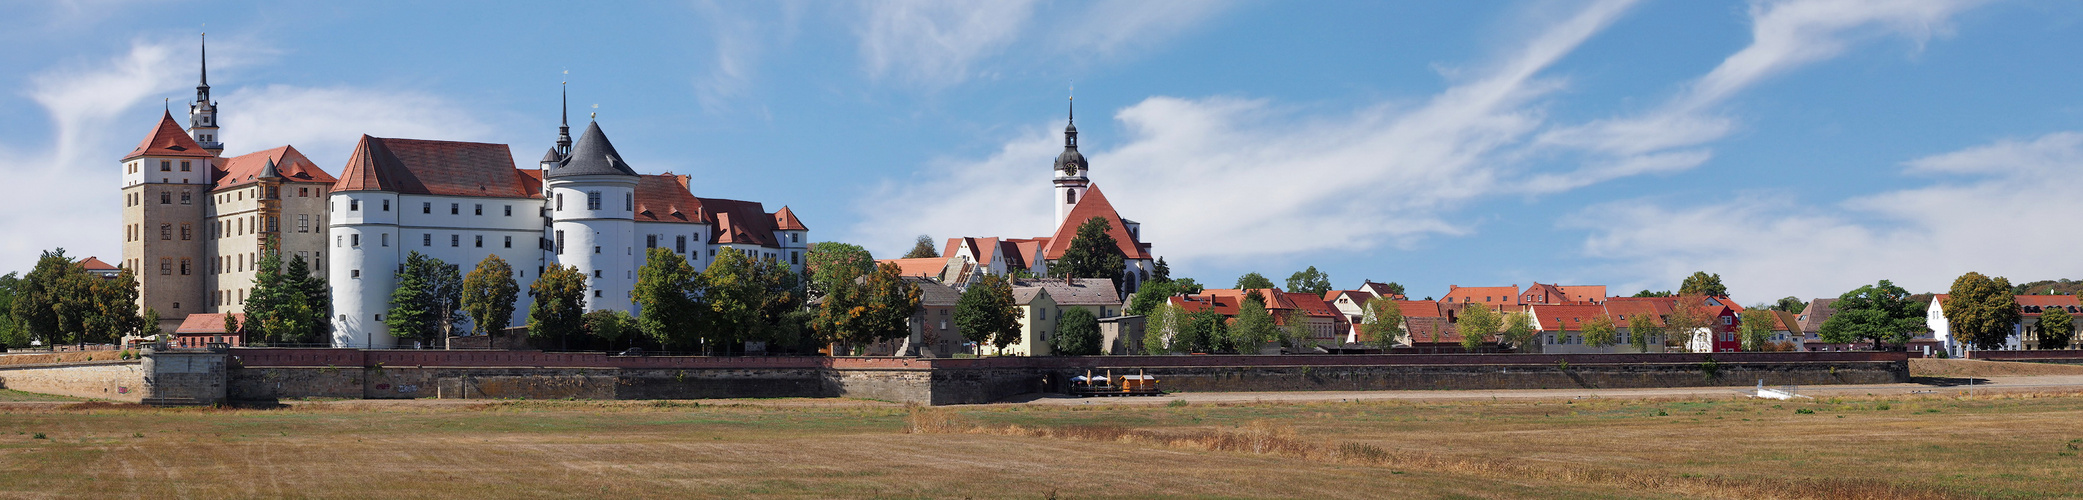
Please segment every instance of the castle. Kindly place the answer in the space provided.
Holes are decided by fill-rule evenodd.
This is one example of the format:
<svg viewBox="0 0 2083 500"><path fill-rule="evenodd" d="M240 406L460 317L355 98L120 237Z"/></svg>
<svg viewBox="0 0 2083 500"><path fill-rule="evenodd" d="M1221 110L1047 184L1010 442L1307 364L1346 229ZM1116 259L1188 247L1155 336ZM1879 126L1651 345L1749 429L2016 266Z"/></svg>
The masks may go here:
<svg viewBox="0 0 2083 500"><path fill-rule="evenodd" d="M466 273L487 256L496 255L509 262L523 291L550 265L574 266L588 278L587 310L636 310L631 298L636 271L644 262L634 249L664 247L682 255L698 271L728 250L785 263L800 273L808 246L807 228L788 207L769 214L759 202L694 197L695 176L638 174L619 154L595 121L574 142L567 119L560 126L556 143L533 169L518 168L507 145L362 136L336 179L288 145L223 159L217 103L210 98L205 55L201 79L185 131L168 111L139 146L123 158L124 231L123 266L136 270L140 285L139 305L159 312L161 331L172 331L190 314L240 313L253 285L264 242L274 238L285 261L301 256L328 279L332 301L330 342L334 347L387 348L396 345L383 321L400 267L411 251L459 266ZM509 325L525 325L529 298L523 293Z"/></svg>

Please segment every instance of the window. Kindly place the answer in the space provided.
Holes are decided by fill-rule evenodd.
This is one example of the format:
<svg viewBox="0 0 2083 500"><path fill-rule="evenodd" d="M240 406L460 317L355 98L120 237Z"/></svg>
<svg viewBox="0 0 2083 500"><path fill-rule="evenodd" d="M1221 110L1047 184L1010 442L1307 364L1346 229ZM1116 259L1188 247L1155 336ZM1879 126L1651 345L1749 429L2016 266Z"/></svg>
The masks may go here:
<svg viewBox="0 0 2083 500"><path fill-rule="evenodd" d="M600 210L602 201L600 192L596 191L587 192L587 210Z"/></svg>
<svg viewBox="0 0 2083 500"><path fill-rule="evenodd" d="M474 204L474 215L483 216L483 204Z"/></svg>
<svg viewBox="0 0 2083 500"><path fill-rule="evenodd" d="M555 197L555 210L562 211L564 206L564 198L562 193L558 193Z"/></svg>
<svg viewBox="0 0 2083 500"><path fill-rule="evenodd" d="M388 233L382 233L380 238L381 242L381 246L388 247L389 245Z"/></svg>
<svg viewBox="0 0 2083 500"><path fill-rule="evenodd" d="M512 242L513 236L505 236L503 242L504 248L512 248Z"/></svg>
<svg viewBox="0 0 2083 500"><path fill-rule="evenodd" d="M190 224L186 223L181 223L180 230L181 240L187 241L188 240L192 240L192 228Z"/></svg>
<svg viewBox="0 0 2083 500"><path fill-rule="evenodd" d="M381 210L386 212L390 211L391 207L390 200L382 200Z"/></svg>
<svg viewBox="0 0 2083 500"><path fill-rule="evenodd" d="M171 204L171 192L167 192L163 191L160 196L161 200L161 204Z"/></svg>
<svg viewBox="0 0 2083 500"><path fill-rule="evenodd" d="M451 247L460 247L460 235L452 234L451 237Z"/></svg>
<svg viewBox="0 0 2083 500"><path fill-rule="evenodd" d="M356 279L361 278L361 273L359 269L355 269L350 271L350 277Z"/></svg>
<svg viewBox="0 0 2083 500"><path fill-rule="evenodd" d="M646 235L646 248L648 249L657 247L658 235L652 234L654 235Z"/></svg>
<svg viewBox="0 0 2083 500"><path fill-rule="evenodd" d="M161 160L160 163L160 171L171 171L171 162L167 160Z"/></svg>
<svg viewBox="0 0 2083 500"><path fill-rule="evenodd" d="M191 191L184 190L181 194L180 200L181 204L186 205L191 205L193 196Z"/></svg>
<svg viewBox="0 0 2083 500"><path fill-rule="evenodd" d="M1071 190L1065 190L1065 204L1076 204L1076 192Z"/></svg>
<svg viewBox="0 0 2083 500"><path fill-rule="evenodd" d="M172 240L172 224L162 224L160 230L161 240Z"/></svg>
<svg viewBox="0 0 2083 500"><path fill-rule="evenodd" d="M359 247L359 234L350 234L350 246L355 247Z"/></svg>
<svg viewBox="0 0 2083 500"><path fill-rule="evenodd" d="M556 230L554 236L554 252L560 256L564 253L565 234L563 230Z"/></svg>
<svg viewBox="0 0 2083 500"><path fill-rule="evenodd" d="M512 205L504 205L504 216L511 217L513 212Z"/></svg>
<svg viewBox="0 0 2083 500"><path fill-rule="evenodd" d="M451 203L451 215L460 215L460 203Z"/></svg>
<svg viewBox="0 0 2083 500"><path fill-rule="evenodd" d="M597 278L602 278L603 276L602 270L596 269L593 272L594 277Z"/></svg>
<svg viewBox="0 0 2083 500"><path fill-rule="evenodd" d="M676 236L675 248L677 253L684 254L686 253L687 237L683 235L679 236Z"/></svg>
<svg viewBox="0 0 2083 500"><path fill-rule="evenodd" d="M309 197L309 188L299 188L299 192L298 197Z"/></svg>
<svg viewBox="0 0 2083 500"><path fill-rule="evenodd" d="M431 247L432 235L431 233L423 233L423 247Z"/></svg>
<svg viewBox="0 0 2083 500"><path fill-rule="evenodd" d="M172 275L172 258L161 258L161 267L162 275Z"/></svg>
<svg viewBox="0 0 2083 500"><path fill-rule="evenodd" d="M474 235L474 247L481 248L483 247L483 239L484 239L482 235Z"/></svg>
<svg viewBox="0 0 2083 500"><path fill-rule="evenodd" d="M354 199L349 199L349 211L359 211L359 201Z"/></svg>
<svg viewBox="0 0 2083 500"><path fill-rule="evenodd" d="M800 264L800 256L799 252L790 251L791 259L791 265L795 265Z"/></svg>
<svg viewBox="0 0 2083 500"><path fill-rule="evenodd" d="M180 261L180 275L191 275L192 263L191 259L187 258L182 258Z"/></svg>
<svg viewBox="0 0 2083 500"><path fill-rule="evenodd" d="M594 254L599 254L603 253L601 251L602 247L600 246L594 246Z"/></svg>
<svg viewBox="0 0 2083 500"><path fill-rule="evenodd" d="M340 247L344 246L344 235L336 235L336 247Z"/></svg>
<svg viewBox="0 0 2083 500"><path fill-rule="evenodd" d="M272 232L279 232L279 217L265 217L267 231Z"/></svg>
<svg viewBox="0 0 2083 500"><path fill-rule="evenodd" d="M625 193L625 211L633 211L633 193Z"/></svg>
<svg viewBox="0 0 2083 500"><path fill-rule="evenodd" d="M299 214L298 217L299 222L298 225L298 233L309 233L309 214Z"/></svg>
<svg viewBox="0 0 2083 500"><path fill-rule="evenodd" d="M800 233L790 233L789 235L791 243L799 242Z"/></svg>
<svg viewBox="0 0 2083 500"><path fill-rule="evenodd" d="M595 291L594 289L594 295L597 299L598 298L603 296L601 290L596 289Z"/></svg>
<svg viewBox="0 0 2083 500"><path fill-rule="evenodd" d="M423 214L431 214L431 202L423 202Z"/></svg>

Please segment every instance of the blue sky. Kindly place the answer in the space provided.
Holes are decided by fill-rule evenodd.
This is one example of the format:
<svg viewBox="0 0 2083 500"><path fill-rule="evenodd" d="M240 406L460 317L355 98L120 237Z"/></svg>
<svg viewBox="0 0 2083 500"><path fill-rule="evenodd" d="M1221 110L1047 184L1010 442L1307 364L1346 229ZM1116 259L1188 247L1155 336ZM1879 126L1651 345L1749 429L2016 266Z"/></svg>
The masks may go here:
<svg viewBox="0 0 2083 500"><path fill-rule="evenodd" d="M1447 287L1553 282L1667 290L1695 269L1721 274L1740 302L1832 295L1885 278L1917 291L1941 290L1970 269L2023 281L2083 275L2083 235L2064 222L2083 211L2083 120L2081 3L2016 1L1270 2L650 2L185 2L84 1L0 4L11 24L0 59L0 171L18 190L0 200L0 270L26 270L39 250L63 246L75 255L119 255L118 161L155 123L150 99L185 101L195 84L196 33L210 32L211 78L230 155L291 143L336 174L359 135L507 143L525 166L555 139L558 82L569 80L574 119L598 111L600 123L639 171L694 174L696 194L792 206L819 239L856 242L885 257L901 253L915 235L1039 237L1052 229L1048 167L1060 147L1066 93L1075 81L1082 143L1094 180L1180 274L1221 286L1252 270L1276 279L1313 264L1346 288L1366 279L1406 283L1414 296L1442 295Z"/></svg>

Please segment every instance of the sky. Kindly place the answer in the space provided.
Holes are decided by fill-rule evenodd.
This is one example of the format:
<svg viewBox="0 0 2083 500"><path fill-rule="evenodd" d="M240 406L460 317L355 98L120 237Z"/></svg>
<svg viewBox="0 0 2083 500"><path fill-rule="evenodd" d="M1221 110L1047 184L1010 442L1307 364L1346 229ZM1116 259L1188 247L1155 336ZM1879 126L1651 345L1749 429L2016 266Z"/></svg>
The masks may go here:
<svg viewBox="0 0 2083 500"><path fill-rule="evenodd" d="M1345 289L1367 280L1403 283L1413 297L1442 296L1451 285L1605 284L1615 293L1672 289L1694 270L1719 274L1739 303L1834 296L1885 278L1914 292L1941 291L1969 270L2022 282L2083 276L2083 234L2067 222L2083 212L2083 63L2083 2L1926 0L1349 2L1193 1L303 2L69 0L1 3L0 66L0 174L14 190L0 199L0 271L26 271L44 249L114 261L120 254L119 160L157 123L152 98L181 111L198 79L198 35L208 33L210 76L228 156L290 144L336 175L360 135L504 143L526 167L554 142L564 81L575 127L594 117L638 172L692 174L695 195L792 207L817 239L857 243L886 258L901 255L917 235L1035 237L1053 232L1051 169L1072 94L1091 178L1179 276L1222 287L1253 271L1277 281L1312 265Z"/></svg>

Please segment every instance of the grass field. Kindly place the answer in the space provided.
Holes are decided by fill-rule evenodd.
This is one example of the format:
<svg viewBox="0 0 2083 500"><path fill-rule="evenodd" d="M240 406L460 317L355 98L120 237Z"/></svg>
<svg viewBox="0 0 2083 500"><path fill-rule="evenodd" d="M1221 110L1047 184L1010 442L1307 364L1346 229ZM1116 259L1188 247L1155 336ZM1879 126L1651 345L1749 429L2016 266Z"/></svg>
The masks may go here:
<svg viewBox="0 0 2083 500"><path fill-rule="evenodd" d="M0 497L658 497L1231 498L1691 498L1847 498L2054 497L2083 495L2083 393L1915 398L1855 398L1792 402L1738 399L1572 400L1420 404L1393 402L1160 406L1015 406L912 408L873 402L759 401L724 406L670 402L312 403L277 409L153 409L103 403L16 405L0 412Z"/></svg>

